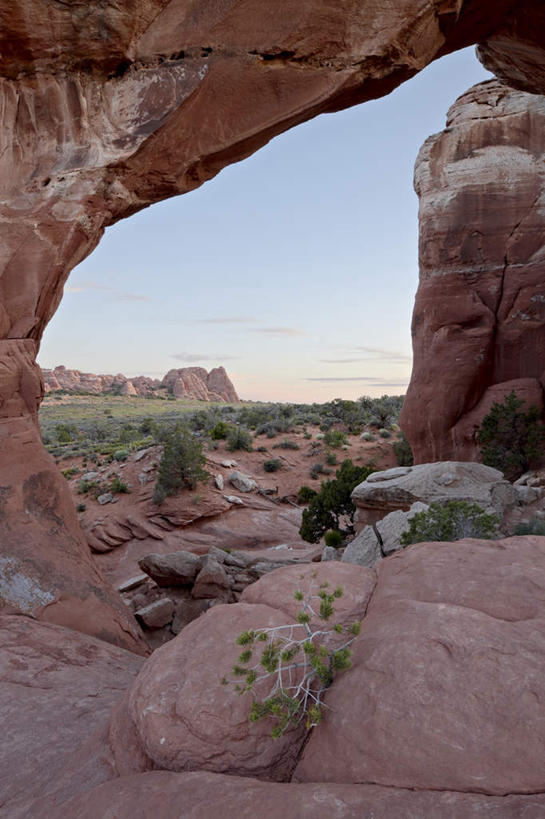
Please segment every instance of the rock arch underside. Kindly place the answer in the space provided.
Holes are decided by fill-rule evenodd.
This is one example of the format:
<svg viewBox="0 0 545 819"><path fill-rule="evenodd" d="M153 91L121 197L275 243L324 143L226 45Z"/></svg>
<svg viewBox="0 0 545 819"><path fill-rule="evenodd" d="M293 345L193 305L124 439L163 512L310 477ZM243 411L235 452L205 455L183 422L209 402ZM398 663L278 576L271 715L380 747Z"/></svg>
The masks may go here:
<svg viewBox="0 0 545 819"><path fill-rule="evenodd" d="M196 189L227 165L249 156L276 135L308 119L385 95L445 54L476 43L481 61L497 78L468 90L449 110L446 130L427 139L416 162L415 185L420 201L420 281L413 318L414 369L401 421L419 462L475 457L474 429L493 402L512 390L543 408L545 366L545 8L540 0L276 0L89 0L0 0L0 539L0 613L4 646L18 645L12 671L36 661L35 628L51 656L35 675L56 674L61 652L69 688L82 684L82 698L93 698L93 679L80 680L81 656L91 657L109 696L101 700L104 715L137 672L147 647L120 599L95 566L79 526L67 485L41 443L37 415L44 388L36 356L44 329L57 308L69 272L95 248L106 227L158 201ZM545 806L540 747L513 740L514 726L506 721L504 742L496 751L500 775L470 755L463 766L453 751L442 771L441 750L432 745L419 762L410 733L397 739L409 754L397 753L393 778L383 775L390 751L385 744L358 774L347 751L358 752L356 735L341 750L336 733L309 742L302 759L277 747L273 764L261 746L249 749L256 766L207 763L205 737L195 730L196 759L179 761L173 737L158 737L162 728L137 723L139 704L155 712L152 666L147 665L109 723L99 731L45 809L39 800L45 781L21 755L33 803L10 802L10 816L102 816L109 805L116 816L164 816L160 794L207 806L185 815L201 819L229 807L224 815L251 816L260 803L267 817L543 816ZM412 558L397 556L369 582L374 589L367 619L376 625L398 606L401 646L420 630L432 629L423 612L441 582L430 573L428 598L405 613L410 597L402 577L423 576L426 554L415 547ZM544 587L521 573L524 595L495 603L484 616L512 625L513 637L545 657L545 646L520 625L533 617ZM545 558L537 546L520 539L512 546L495 546L502 561L511 547L528 552L527 562L545 573ZM489 655L489 683L495 673L516 675L516 668ZM390 726L377 719L367 727L383 740L399 717L392 706ZM290 785L237 777L261 776L260 761ZM462 647L437 640L432 665L443 651L451 660ZM92 800L71 794L74 781L84 790L98 786ZM454 607L472 607L450 589L443 592ZM168 705L189 732L180 702ZM545 692L537 681L531 692L542 708ZM454 749L461 738L450 724L445 729ZM482 754L490 738L484 721L479 740ZM281 616L263 600L263 619ZM182 645L181 664L199 663ZM125 810L131 799L134 807L148 800L142 814ZM416 706L411 719L422 725L427 717ZM394 562L405 559L406 572L396 576ZM476 624L468 620L457 627L464 634ZM99 750L107 735L110 758ZM384 669L395 666L395 659L384 657Z"/></svg>

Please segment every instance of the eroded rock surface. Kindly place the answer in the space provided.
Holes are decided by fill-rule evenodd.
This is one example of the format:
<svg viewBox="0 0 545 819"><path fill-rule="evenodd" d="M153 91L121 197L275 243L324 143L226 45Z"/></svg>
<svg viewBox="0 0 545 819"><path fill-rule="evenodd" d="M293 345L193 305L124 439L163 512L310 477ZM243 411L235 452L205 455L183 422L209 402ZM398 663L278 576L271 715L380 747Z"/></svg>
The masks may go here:
<svg viewBox="0 0 545 819"><path fill-rule="evenodd" d="M37 421L37 412L42 393L40 373L34 361L35 343L29 339L14 339L0 343L4 351L0 373L0 606L9 606L38 619L69 627L141 653L147 652L142 636L114 590L106 581L93 561L78 521L68 486L42 444Z"/></svg>
<svg viewBox="0 0 545 819"><path fill-rule="evenodd" d="M139 671L142 659L133 654L96 639L59 626L36 622L23 615L0 615L0 710L2 726L2 740L0 744L0 806L11 800L41 795L71 762L73 755L101 725L106 725L112 707Z"/></svg>
<svg viewBox="0 0 545 819"><path fill-rule="evenodd" d="M378 578L359 638L354 645L353 667L339 676L327 695L328 719L315 729L294 776L300 781L363 782L399 787L496 794L545 792L545 777L538 750L545 740L545 727L540 716L545 702L545 628L545 537L512 538L499 541L464 540L453 543L418 544L381 562L377 568Z"/></svg>
<svg viewBox="0 0 545 819"><path fill-rule="evenodd" d="M543 409L545 306L543 204L545 193L545 97L514 91L495 80L477 85L460 97L448 112L446 129L426 140L415 165L415 187L420 199L420 278L412 324L414 357L413 374L400 420L418 462L455 459L472 460L479 456L474 433L494 401L502 401L513 389L526 403Z"/></svg>

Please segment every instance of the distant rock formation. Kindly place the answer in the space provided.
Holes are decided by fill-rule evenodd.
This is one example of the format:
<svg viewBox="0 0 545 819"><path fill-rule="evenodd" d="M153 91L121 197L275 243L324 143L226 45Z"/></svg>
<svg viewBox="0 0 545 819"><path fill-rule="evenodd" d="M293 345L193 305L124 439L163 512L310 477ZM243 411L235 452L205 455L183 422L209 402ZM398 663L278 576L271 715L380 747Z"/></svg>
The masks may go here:
<svg viewBox="0 0 545 819"><path fill-rule="evenodd" d="M181 398L190 398L208 401L222 401L235 404L239 399L234 387L223 367L214 368L209 372L199 367L190 367L170 370L162 380L139 376L129 379L122 374L112 375L98 375L69 369L61 365L51 370L42 369L45 393L63 390L74 393L113 394L129 396L147 396L165 393Z"/></svg>

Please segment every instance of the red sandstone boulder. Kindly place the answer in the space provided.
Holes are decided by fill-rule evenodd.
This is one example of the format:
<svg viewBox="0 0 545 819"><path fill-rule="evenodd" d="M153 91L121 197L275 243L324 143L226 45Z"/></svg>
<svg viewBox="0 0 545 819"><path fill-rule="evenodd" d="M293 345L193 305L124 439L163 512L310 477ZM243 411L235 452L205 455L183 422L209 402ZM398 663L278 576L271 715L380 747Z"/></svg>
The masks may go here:
<svg viewBox="0 0 545 819"><path fill-rule="evenodd" d="M339 586L343 589L343 595L334 602L334 614L330 622L350 626L354 621L362 619L376 583L375 572L366 568L334 562L313 564L305 566L288 566L265 575L256 582L246 587L241 596L240 601L246 603L260 603L282 611L294 622L301 609L301 602L294 600L294 593L299 590L306 596L309 591L316 595L322 583L326 582L329 593ZM314 623L324 623L316 617Z"/></svg>
<svg viewBox="0 0 545 819"><path fill-rule="evenodd" d="M191 623L174 639L154 652L144 666L129 693L128 712L116 714L113 724L114 734L119 735L120 727L128 720L138 741L154 767L175 771L204 770L273 779L287 779L296 763L298 754L306 733L304 725L289 730L279 739L272 739L270 721L248 722L252 699L250 694L239 696L232 685L222 685L222 677L232 677L232 669L242 650L235 640L244 630L284 625L293 622L286 615L267 606L239 604L216 606ZM111 742L116 753L116 739Z"/></svg>
<svg viewBox="0 0 545 819"><path fill-rule="evenodd" d="M545 776L540 753L545 741L545 726L542 717L545 694L545 538L531 537L492 541L465 540L454 543L419 544L380 562L377 583L364 622L361 635L354 644L353 667L339 676L327 694L328 718L314 730L294 775L297 781L372 782L386 786L495 794L545 792Z"/></svg>

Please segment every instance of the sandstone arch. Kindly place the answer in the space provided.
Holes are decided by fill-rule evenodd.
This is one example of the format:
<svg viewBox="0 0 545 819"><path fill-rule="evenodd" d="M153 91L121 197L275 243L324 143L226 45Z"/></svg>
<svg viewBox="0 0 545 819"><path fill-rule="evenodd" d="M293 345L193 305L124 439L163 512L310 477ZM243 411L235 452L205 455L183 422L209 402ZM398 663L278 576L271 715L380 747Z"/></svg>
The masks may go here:
<svg viewBox="0 0 545 819"><path fill-rule="evenodd" d="M257 0L128 0L124 3L23 0L15 5L1 0L0 95L3 129L0 138L0 172L4 181L0 202L0 506L2 525L0 553L5 567L1 598L9 605L134 648L138 642L113 593L91 565L62 480L41 445L36 419L42 388L34 356L44 329L59 303L68 272L96 246L106 226L157 201L195 188L228 164L248 156L276 134L314 116L386 94L439 56L479 41L483 58L502 78L526 90L545 91L542 54L545 30L539 0L397 0L393 3L309 0L280 0L272 6Z"/></svg>

